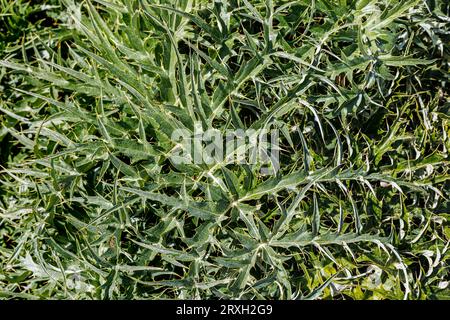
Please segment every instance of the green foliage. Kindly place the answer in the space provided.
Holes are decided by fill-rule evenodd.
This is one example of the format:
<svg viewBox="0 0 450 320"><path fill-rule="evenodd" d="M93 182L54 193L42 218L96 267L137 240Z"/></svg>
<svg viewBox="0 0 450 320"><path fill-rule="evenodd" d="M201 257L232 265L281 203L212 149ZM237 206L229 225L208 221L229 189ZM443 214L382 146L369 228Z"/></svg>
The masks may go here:
<svg viewBox="0 0 450 320"><path fill-rule="evenodd" d="M0 0L0 255L0 297L9 298L145 299L149 298L332 299L449 299L450 217L448 160L450 103L449 93L450 7L445 0L412 1L328 0L303 1L241 0L212 1L194 0L95 0L76 2L70 0L33 2ZM170 138L174 129L193 131L197 122L205 129L281 129L280 170L274 176L262 176L258 167L224 161L213 165L177 165L169 160L177 143ZM33 12L40 12L41 18L29 18Z"/></svg>

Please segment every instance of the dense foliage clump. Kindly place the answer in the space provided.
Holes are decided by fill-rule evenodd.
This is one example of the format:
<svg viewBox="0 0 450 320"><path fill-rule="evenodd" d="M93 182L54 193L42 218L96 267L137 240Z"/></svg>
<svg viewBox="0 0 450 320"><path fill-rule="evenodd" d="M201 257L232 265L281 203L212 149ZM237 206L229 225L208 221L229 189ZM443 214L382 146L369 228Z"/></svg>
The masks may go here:
<svg viewBox="0 0 450 320"><path fill-rule="evenodd" d="M4 298L57 299L235 298L250 299L450 299L450 276L449 127L450 5L445 0L233 0L217 1L195 0L75 0L15 1L0 0L0 296ZM176 128L193 132L198 125L205 130L267 129L280 131L280 168L274 175L261 175L261 166L227 160L212 164L179 164L170 159L178 145L171 135Z"/></svg>

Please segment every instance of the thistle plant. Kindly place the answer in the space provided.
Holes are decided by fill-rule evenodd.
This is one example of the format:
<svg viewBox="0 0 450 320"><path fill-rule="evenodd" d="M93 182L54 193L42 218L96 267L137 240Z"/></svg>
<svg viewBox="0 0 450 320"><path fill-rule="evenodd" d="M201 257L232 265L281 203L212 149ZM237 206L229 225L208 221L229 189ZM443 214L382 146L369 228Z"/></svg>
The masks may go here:
<svg viewBox="0 0 450 320"><path fill-rule="evenodd" d="M315 0L311 1L259 0L128 0L44 1L36 10L46 17L35 26L21 26L23 34L10 27L19 14L16 6L1 0L0 26L6 35L0 44L0 149L0 296L5 298L108 299L450 299L448 278L450 230L448 164L449 134L449 4L442 0L357 0ZM189 140L197 130L218 132L262 130L278 133L278 165L237 161L232 149L214 163L173 161L180 144L172 134L181 129ZM205 153L202 144L184 150L184 157ZM262 174L263 164L275 170ZM243 146L247 152L253 144Z"/></svg>

